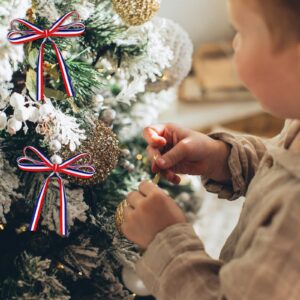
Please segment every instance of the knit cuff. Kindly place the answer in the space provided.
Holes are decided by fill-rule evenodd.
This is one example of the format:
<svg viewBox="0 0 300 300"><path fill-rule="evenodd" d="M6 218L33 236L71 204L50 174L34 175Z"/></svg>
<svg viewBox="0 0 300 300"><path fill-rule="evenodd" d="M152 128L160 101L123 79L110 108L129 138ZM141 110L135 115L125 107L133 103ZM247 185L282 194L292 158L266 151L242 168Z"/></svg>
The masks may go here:
<svg viewBox="0 0 300 300"><path fill-rule="evenodd" d="M239 149L241 145L236 137L228 133L222 132L214 133L208 135L215 140L220 140L226 143L231 146L230 154L228 160L228 164L229 170L231 174L231 182L226 184L221 183L214 180L205 176L201 176L202 183L207 191L209 192L218 194L219 198L230 200L235 200L240 197L245 195L247 189L247 185L243 177L242 172L243 174L242 166L243 164L242 159L239 154Z"/></svg>

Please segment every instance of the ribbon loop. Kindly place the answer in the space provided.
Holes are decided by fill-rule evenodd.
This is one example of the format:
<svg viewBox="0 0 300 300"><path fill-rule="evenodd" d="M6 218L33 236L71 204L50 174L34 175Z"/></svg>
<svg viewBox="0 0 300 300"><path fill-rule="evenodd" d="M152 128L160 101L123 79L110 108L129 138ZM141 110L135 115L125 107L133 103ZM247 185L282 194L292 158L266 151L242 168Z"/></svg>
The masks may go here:
<svg viewBox="0 0 300 300"><path fill-rule="evenodd" d="M66 174L71 176L80 178L87 179L91 178L95 173L95 169L90 165L75 165L72 164L89 155L87 153L83 153L76 155L65 161L61 164L55 164L50 161L42 152L31 146L29 146L24 148L23 152L24 156L17 159L17 163L19 168L24 171L33 172L52 172L47 178L44 183L39 193L35 206L31 224L30 229L32 231L36 231L39 219L48 187L50 181L55 174L59 183L60 195L60 232L62 236L66 236L68 234L67 223L67 207L65 191L62 179L59 174L60 173ZM28 151L32 151L40 160L35 159L27 155Z"/></svg>
<svg viewBox="0 0 300 300"><path fill-rule="evenodd" d="M44 63L44 43L50 40L55 51L57 57L63 80L68 97L74 97L75 94L67 68L63 57L57 46L51 37L74 37L81 36L85 30L85 24L78 22L79 14L75 11L71 11L60 18L48 29L42 29L35 25L23 19L14 19L11 23L11 29L7 36L8 40L13 44L22 44L34 41L40 39L44 39L39 51L39 57L38 55L36 78L37 100L44 101L44 81L43 77ZM76 16L74 22L63 25L66 20L72 16ZM19 30L16 25L17 23L25 26L29 30Z"/></svg>

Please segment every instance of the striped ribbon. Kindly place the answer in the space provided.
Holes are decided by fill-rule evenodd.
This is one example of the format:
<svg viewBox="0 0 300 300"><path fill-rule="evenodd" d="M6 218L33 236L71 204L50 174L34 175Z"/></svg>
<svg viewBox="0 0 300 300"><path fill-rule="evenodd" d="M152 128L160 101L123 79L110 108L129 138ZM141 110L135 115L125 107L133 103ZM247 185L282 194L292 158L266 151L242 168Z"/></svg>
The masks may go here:
<svg viewBox="0 0 300 300"><path fill-rule="evenodd" d="M68 97L74 97L75 93L74 92L69 74L65 62L61 53L57 46L51 37L76 37L81 35L85 32L85 27L83 23L78 22L79 18L79 15L75 10L64 15L53 24L50 29L42 29L31 23L23 19L14 19L11 23L11 29L7 36L8 40L13 44L22 44L34 41L39 39L43 39L39 52L36 71L36 94L37 100L44 100L44 58L45 44L48 40L51 42L56 54L62 75L63 81ZM62 25L66 20L73 16L76 16L76 21L65 25ZM20 23L27 27L30 30L18 30L15 23Z"/></svg>
<svg viewBox="0 0 300 300"><path fill-rule="evenodd" d="M76 155L65 161L61 164L56 164L52 163L49 159L38 150L31 146L29 146L24 148L23 152L24 156L17 159L17 163L19 168L24 171L33 172L52 172L45 181L39 193L35 206L31 224L30 229L32 231L36 231L39 219L48 187L50 180L51 182L52 177L56 176L59 184L60 196L60 232L62 236L68 235L67 220L67 209L66 196L64 187L62 179L58 173L66 174L71 176L80 178L87 179L91 178L94 174L95 170L92 166L88 165L75 165L73 164L84 157L88 156L88 154L84 153ZM40 160L34 159L27 155L27 151L31 150Z"/></svg>

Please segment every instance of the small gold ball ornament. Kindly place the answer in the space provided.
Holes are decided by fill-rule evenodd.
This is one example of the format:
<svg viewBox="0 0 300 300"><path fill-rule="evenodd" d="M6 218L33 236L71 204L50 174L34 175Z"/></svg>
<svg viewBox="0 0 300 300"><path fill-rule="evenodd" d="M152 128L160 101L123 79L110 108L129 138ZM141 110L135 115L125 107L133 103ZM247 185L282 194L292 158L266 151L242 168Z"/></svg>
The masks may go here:
<svg viewBox="0 0 300 300"><path fill-rule="evenodd" d="M137 154L136 157L137 160L140 161L143 159L143 155L141 154Z"/></svg>
<svg viewBox="0 0 300 300"><path fill-rule="evenodd" d="M112 0L114 10L116 11L121 18L126 24L134 26L143 24L150 20L154 15L160 8L160 0Z"/></svg>
<svg viewBox="0 0 300 300"><path fill-rule="evenodd" d="M120 154L119 142L116 135L110 128L106 126L104 122L100 120L96 121L94 129L88 134L87 138L78 149L78 153L87 153L91 156L83 158L80 162L83 166L85 164L89 164L94 167L96 171L93 177L89 179L82 179L73 177L69 177L69 181L84 186L90 186L98 184L105 181L112 171L116 166L118 162ZM74 155L74 153L71 153L69 149L66 149L61 155L66 159Z"/></svg>
<svg viewBox="0 0 300 300"><path fill-rule="evenodd" d="M65 267L64 266L62 263L57 263L56 268L59 270L64 270Z"/></svg>
<svg viewBox="0 0 300 300"><path fill-rule="evenodd" d="M17 234L21 234L27 231L28 230L28 226L27 225L24 225L20 226L21 227L15 229L15 230Z"/></svg>

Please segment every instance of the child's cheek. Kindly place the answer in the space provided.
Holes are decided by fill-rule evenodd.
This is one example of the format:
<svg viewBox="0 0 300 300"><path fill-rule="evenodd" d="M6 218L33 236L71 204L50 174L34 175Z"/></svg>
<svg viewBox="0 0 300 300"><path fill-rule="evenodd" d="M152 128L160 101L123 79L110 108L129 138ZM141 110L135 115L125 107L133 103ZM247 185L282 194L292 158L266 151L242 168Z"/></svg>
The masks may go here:
<svg viewBox="0 0 300 300"><path fill-rule="evenodd" d="M241 47L235 54L234 61L236 68L238 74L240 79L244 84L259 101L266 110L269 111L272 104L269 86L272 86L269 82L272 76L266 67L265 61L261 59L254 49L252 47L252 51L248 51L247 48L245 52Z"/></svg>
<svg viewBox="0 0 300 300"><path fill-rule="evenodd" d="M234 38L233 43L234 53L234 62L236 70L240 79L241 80L247 85L248 80L248 76L247 57L247 51L245 51L244 42L240 33L237 33Z"/></svg>
<svg viewBox="0 0 300 300"><path fill-rule="evenodd" d="M239 77L242 82L250 89L251 89L251 77L252 77L250 68L249 63L249 62L242 51L242 48L238 48L235 53L234 60L235 67Z"/></svg>
<svg viewBox="0 0 300 300"><path fill-rule="evenodd" d="M235 52L234 58L234 62L239 78L252 93L256 94L261 74L260 73L260 56L257 49L257 45L254 45L250 38L243 37L241 35L236 37L236 41L234 42Z"/></svg>

